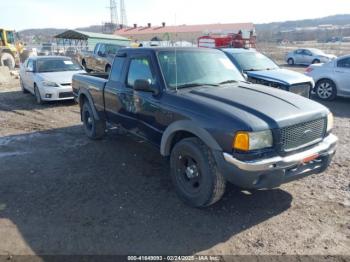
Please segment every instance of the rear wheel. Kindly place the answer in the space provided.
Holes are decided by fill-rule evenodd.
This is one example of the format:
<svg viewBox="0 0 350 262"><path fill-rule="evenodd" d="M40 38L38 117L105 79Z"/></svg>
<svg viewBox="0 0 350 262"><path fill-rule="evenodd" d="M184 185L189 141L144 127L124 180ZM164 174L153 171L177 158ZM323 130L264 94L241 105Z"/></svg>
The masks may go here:
<svg viewBox="0 0 350 262"><path fill-rule="evenodd" d="M91 70L87 68L86 62L84 59L82 62L82 65L84 69L88 74L89 72L90 74Z"/></svg>
<svg viewBox="0 0 350 262"><path fill-rule="evenodd" d="M320 60L318 59L314 59L316 60L313 60L312 64L319 64L320 62Z"/></svg>
<svg viewBox="0 0 350 262"><path fill-rule="evenodd" d="M98 119L96 119L94 115L91 107L88 101L83 103L82 112L82 117L84 128L86 134L90 139L97 140L103 138L105 134L106 126L106 122L102 120Z"/></svg>
<svg viewBox="0 0 350 262"><path fill-rule="evenodd" d="M107 65L105 71L105 72L109 74L111 70L111 66L109 65Z"/></svg>
<svg viewBox="0 0 350 262"><path fill-rule="evenodd" d="M335 99L337 95L337 91L336 86L334 82L328 79L323 79L325 80L320 80L316 85L315 90L317 97L322 100L329 101L333 100Z"/></svg>
<svg viewBox="0 0 350 262"><path fill-rule="evenodd" d="M204 207L209 206L221 199L225 191L226 182L223 176L219 171L215 160L210 149L198 138L186 138L176 144L171 153L170 161L171 171L171 176L173 183L180 198L188 205L196 207Z"/></svg>
<svg viewBox="0 0 350 262"><path fill-rule="evenodd" d="M13 56L10 53L4 52L0 54L0 66L6 66L11 70L13 70L15 67L15 60Z"/></svg>
<svg viewBox="0 0 350 262"><path fill-rule="evenodd" d="M295 63L293 58L289 58L287 61L288 65L294 65L294 63Z"/></svg>

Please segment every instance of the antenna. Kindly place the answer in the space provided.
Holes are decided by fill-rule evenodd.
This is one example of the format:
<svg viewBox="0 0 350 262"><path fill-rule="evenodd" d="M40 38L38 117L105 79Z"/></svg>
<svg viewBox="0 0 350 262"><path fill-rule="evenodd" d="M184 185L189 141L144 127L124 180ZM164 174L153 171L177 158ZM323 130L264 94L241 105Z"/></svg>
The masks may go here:
<svg viewBox="0 0 350 262"><path fill-rule="evenodd" d="M122 27L123 25L127 26L128 24L127 20L127 16L125 6L124 0L120 0L120 11L121 23Z"/></svg>
<svg viewBox="0 0 350 262"><path fill-rule="evenodd" d="M177 64L177 48L176 44L177 38L177 31L175 31L175 44L174 42L175 46L175 87L177 93L178 90L178 79ZM177 25L177 21L176 12L175 15L175 28L178 28L176 27Z"/></svg>

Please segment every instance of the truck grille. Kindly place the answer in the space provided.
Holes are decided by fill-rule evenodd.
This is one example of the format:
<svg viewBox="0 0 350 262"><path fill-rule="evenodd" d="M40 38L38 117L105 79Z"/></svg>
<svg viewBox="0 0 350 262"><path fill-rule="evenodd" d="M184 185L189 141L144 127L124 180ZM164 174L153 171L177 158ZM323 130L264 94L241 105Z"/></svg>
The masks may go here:
<svg viewBox="0 0 350 262"><path fill-rule="evenodd" d="M281 150L287 152L301 148L318 142L322 140L325 135L326 131L326 119L320 119L295 125L280 129Z"/></svg>
<svg viewBox="0 0 350 262"><path fill-rule="evenodd" d="M291 85L289 89L290 92L309 98L310 91L311 85L310 87L310 83L301 83L303 84L299 84Z"/></svg>
<svg viewBox="0 0 350 262"><path fill-rule="evenodd" d="M59 98L68 98L73 97L73 92L63 92L59 93Z"/></svg>

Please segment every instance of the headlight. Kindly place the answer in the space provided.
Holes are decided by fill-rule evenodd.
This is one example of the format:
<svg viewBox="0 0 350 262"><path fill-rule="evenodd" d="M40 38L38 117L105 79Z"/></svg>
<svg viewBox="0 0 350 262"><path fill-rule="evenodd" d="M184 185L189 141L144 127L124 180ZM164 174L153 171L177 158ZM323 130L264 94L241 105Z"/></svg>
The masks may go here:
<svg viewBox="0 0 350 262"><path fill-rule="evenodd" d="M267 131L253 132L238 132L235 137L233 143L233 148L237 150L246 151L256 150L258 149L269 148L273 146L273 138L271 130L265 130Z"/></svg>
<svg viewBox="0 0 350 262"><path fill-rule="evenodd" d="M333 129L334 123L334 117L332 113L329 113L327 117L327 132L329 132Z"/></svg>
<svg viewBox="0 0 350 262"><path fill-rule="evenodd" d="M58 86L55 82L47 81L42 81L42 85L44 86L51 87L58 87Z"/></svg>

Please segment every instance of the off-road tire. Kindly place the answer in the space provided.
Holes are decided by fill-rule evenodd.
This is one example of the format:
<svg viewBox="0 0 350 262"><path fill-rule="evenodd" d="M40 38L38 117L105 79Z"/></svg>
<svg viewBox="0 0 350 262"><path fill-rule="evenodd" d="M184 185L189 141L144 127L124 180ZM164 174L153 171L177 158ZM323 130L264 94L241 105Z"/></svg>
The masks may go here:
<svg viewBox="0 0 350 262"><path fill-rule="evenodd" d="M0 53L0 66L6 66L11 70L13 70L15 67L15 60L13 56L9 53L5 52L1 52L3 53Z"/></svg>
<svg viewBox="0 0 350 262"><path fill-rule="evenodd" d="M91 107L89 102L84 102L82 108L82 117L84 129L85 132L88 137L93 140L97 140L101 139L105 136L106 130L106 123L105 121L100 119L96 119L94 115Z"/></svg>
<svg viewBox="0 0 350 262"><path fill-rule="evenodd" d="M181 200L183 200L187 205L200 208L209 206L220 200L225 192L226 182L223 176L219 171L211 150L198 138L193 137L191 138L187 138L180 141L175 145L171 153L170 160L171 178L177 193ZM180 176L185 176L179 167L181 158L186 155L191 156L197 163L201 179L198 192L192 194L192 193L185 189L181 182L183 178Z"/></svg>

